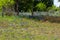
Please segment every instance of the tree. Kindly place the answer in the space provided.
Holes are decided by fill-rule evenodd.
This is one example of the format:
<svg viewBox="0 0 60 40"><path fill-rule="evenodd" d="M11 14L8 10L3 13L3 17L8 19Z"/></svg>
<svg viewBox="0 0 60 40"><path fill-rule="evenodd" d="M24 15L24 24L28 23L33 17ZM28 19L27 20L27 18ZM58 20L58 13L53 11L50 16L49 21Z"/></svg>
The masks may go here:
<svg viewBox="0 0 60 40"><path fill-rule="evenodd" d="M32 12L32 16L33 14L33 10L34 4L34 0L20 0L16 1L16 0L14 1L18 4L14 7L19 9L17 10L19 11L23 10L24 12L28 11ZM15 7L18 5L20 7Z"/></svg>
<svg viewBox="0 0 60 40"><path fill-rule="evenodd" d="M2 17L4 15L3 12L8 10L11 9L12 5L13 7L14 1L15 0L0 0L0 8L2 11Z"/></svg>
<svg viewBox="0 0 60 40"><path fill-rule="evenodd" d="M39 2L43 2L42 3L46 4L47 8L48 7L52 6L53 2L53 0L42 0Z"/></svg>
<svg viewBox="0 0 60 40"><path fill-rule="evenodd" d="M37 10L40 11L45 11L46 9L46 5L43 3L38 3L36 6Z"/></svg>
<svg viewBox="0 0 60 40"><path fill-rule="evenodd" d="M14 0L15 2L14 7L15 11L17 14L18 16L19 14L19 10L18 6L19 8L18 2L19 4L19 0Z"/></svg>

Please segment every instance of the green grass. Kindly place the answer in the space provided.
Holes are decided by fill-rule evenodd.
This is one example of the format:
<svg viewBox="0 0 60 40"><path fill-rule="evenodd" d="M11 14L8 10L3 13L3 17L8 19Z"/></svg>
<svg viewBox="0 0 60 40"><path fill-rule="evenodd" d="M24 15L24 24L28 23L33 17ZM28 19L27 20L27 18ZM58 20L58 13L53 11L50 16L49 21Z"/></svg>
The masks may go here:
<svg viewBox="0 0 60 40"><path fill-rule="evenodd" d="M0 40L60 40L60 23L54 23L46 22L38 21L31 19L25 18L13 17L15 16L8 17L10 16L6 17L7 16L3 17L0 17Z"/></svg>

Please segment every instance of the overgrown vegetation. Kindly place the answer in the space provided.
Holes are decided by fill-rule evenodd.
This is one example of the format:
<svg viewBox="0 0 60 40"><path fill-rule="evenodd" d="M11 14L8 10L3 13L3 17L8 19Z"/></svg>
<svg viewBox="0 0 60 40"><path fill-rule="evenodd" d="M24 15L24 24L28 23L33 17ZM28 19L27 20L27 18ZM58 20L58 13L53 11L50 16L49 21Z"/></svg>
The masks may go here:
<svg viewBox="0 0 60 40"><path fill-rule="evenodd" d="M60 40L60 36L59 38L60 32L59 33L60 29L60 24L58 23L54 23L46 22L38 21L31 19L23 18L19 17L21 18L12 16L11 17L7 16L3 17L5 18L1 17L0 18L0 40Z"/></svg>
<svg viewBox="0 0 60 40"><path fill-rule="evenodd" d="M51 0L7 0L9 1L5 0L0 0L0 10L1 8L2 12L11 11L9 12L13 11L16 12L16 15L19 15L19 12L23 11L24 12L32 12L32 16L33 14L33 12L38 10L39 11L47 11L47 8L52 6L53 5L53 1ZM9 14L9 13L8 12L8 14Z"/></svg>
<svg viewBox="0 0 60 40"><path fill-rule="evenodd" d="M58 13L59 13L58 10L59 12L60 8L58 8L53 5L53 1L51 0L37 0L39 1L35 0L0 0L0 13L1 11L0 15L1 13L0 18L0 40L60 40L60 23L59 24L58 22L60 22L60 19L60 18L56 17L51 17L51 14L49 17L48 15L43 17L45 18L44 19L42 18L43 16L42 14L41 19L39 16L39 20L37 16L35 18L34 16L34 12L39 11L45 11L49 12L50 10L54 12L54 11L58 11L54 13L57 13L58 15L56 16L60 16ZM27 14L25 18L25 16L22 15L24 14L20 15L19 14L20 11L21 13L24 12L30 12L33 14L31 15ZM57 21L56 20L58 20L58 21L57 23ZM54 22L56 21L56 23ZM36 19L38 20L35 20Z"/></svg>

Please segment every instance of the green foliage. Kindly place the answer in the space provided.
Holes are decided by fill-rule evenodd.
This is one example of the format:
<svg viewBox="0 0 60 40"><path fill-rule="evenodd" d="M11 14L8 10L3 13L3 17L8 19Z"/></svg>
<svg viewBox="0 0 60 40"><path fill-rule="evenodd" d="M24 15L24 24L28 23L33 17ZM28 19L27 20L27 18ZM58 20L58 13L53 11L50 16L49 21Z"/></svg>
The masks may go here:
<svg viewBox="0 0 60 40"><path fill-rule="evenodd" d="M11 9L12 9L13 4L14 6L14 0L0 0L0 11L3 11L1 12L5 13L9 10L10 12L8 13L6 14L9 14L11 12L12 10L10 11L10 10Z"/></svg>
<svg viewBox="0 0 60 40"><path fill-rule="evenodd" d="M14 0L0 0L0 8L2 8L2 6L6 6L6 7L10 5L10 6L14 4Z"/></svg>
<svg viewBox="0 0 60 40"><path fill-rule="evenodd" d="M23 10L24 11L26 12L27 11L31 12L34 1L35 0L19 0L18 4L19 2L19 11Z"/></svg>
<svg viewBox="0 0 60 40"><path fill-rule="evenodd" d="M6 6L7 7L7 6L9 7L12 6L16 2L18 3L19 6L19 11L21 11L22 10L26 12L26 11L30 11L30 13L34 5L34 10L36 10L36 7L35 6L37 6L37 10L41 10L42 11L46 9L46 7L48 7L52 5L52 0L42 0L42 1L34 1L34 0L0 0L0 9L2 9L2 6ZM40 2L42 2L41 4ZM18 2L17 1L18 1ZM37 5L36 5L37 4Z"/></svg>
<svg viewBox="0 0 60 40"><path fill-rule="evenodd" d="M38 3L36 6L37 10L42 11L44 11L46 9L46 5L43 3Z"/></svg>
<svg viewBox="0 0 60 40"><path fill-rule="evenodd" d="M50 7L49 6L47 10L52 10L56 11L60 10L60 8L53 5Z"/></svg>
<svg viewBox="0 0 60 40"><path fill-rule="evenodd" d="M35 5L41 2L47 7L51 6L53 1L51 0L38 0L40 1L32 0L13 0L16 2L19 4L19 11L23 10L23 11L27 12L25 11L31 11L34 6L34 11L36 11L37 10L35 6L37 6ZM39 7L38 9L40 10ZM18 1L19 2L17 2L17 1ZM45 8L44 9L45 11Z"/></svg>
<svg viewBox="0 0 60 40"><path fill-rule="evenodd" d="M41 0L42 4L43 3L48 7L52 6L53 2L53 0Z"/></svg>
<svg viewBox="0 0 60 40"><path fill-rule="evenodd" d="M56 7L55 6L51 7L53 6L49 7L48 6L47 11L49 11L55 9ZM53 7L54 7L54 8L53 9Z"/></svg>

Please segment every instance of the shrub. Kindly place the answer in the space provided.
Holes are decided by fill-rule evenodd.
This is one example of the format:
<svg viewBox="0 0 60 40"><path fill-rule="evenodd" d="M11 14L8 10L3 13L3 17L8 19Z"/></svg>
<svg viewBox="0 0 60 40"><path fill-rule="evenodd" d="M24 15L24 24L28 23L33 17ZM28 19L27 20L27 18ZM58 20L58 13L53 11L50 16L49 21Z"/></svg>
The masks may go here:
<svg viewBox="0 0 60 40"><path fill-rule="evenodd" d="M46 5L43 3L38 3L36 6L37 10L41 11L45 11L46 9Z"/></svg>
<svg viewBox="0 0 60 40"><path fill-rule="evenodd" d="M60 8L53 5L52 6L47 8L48 11L51 10L57 11L60 10Z"/></svg>

